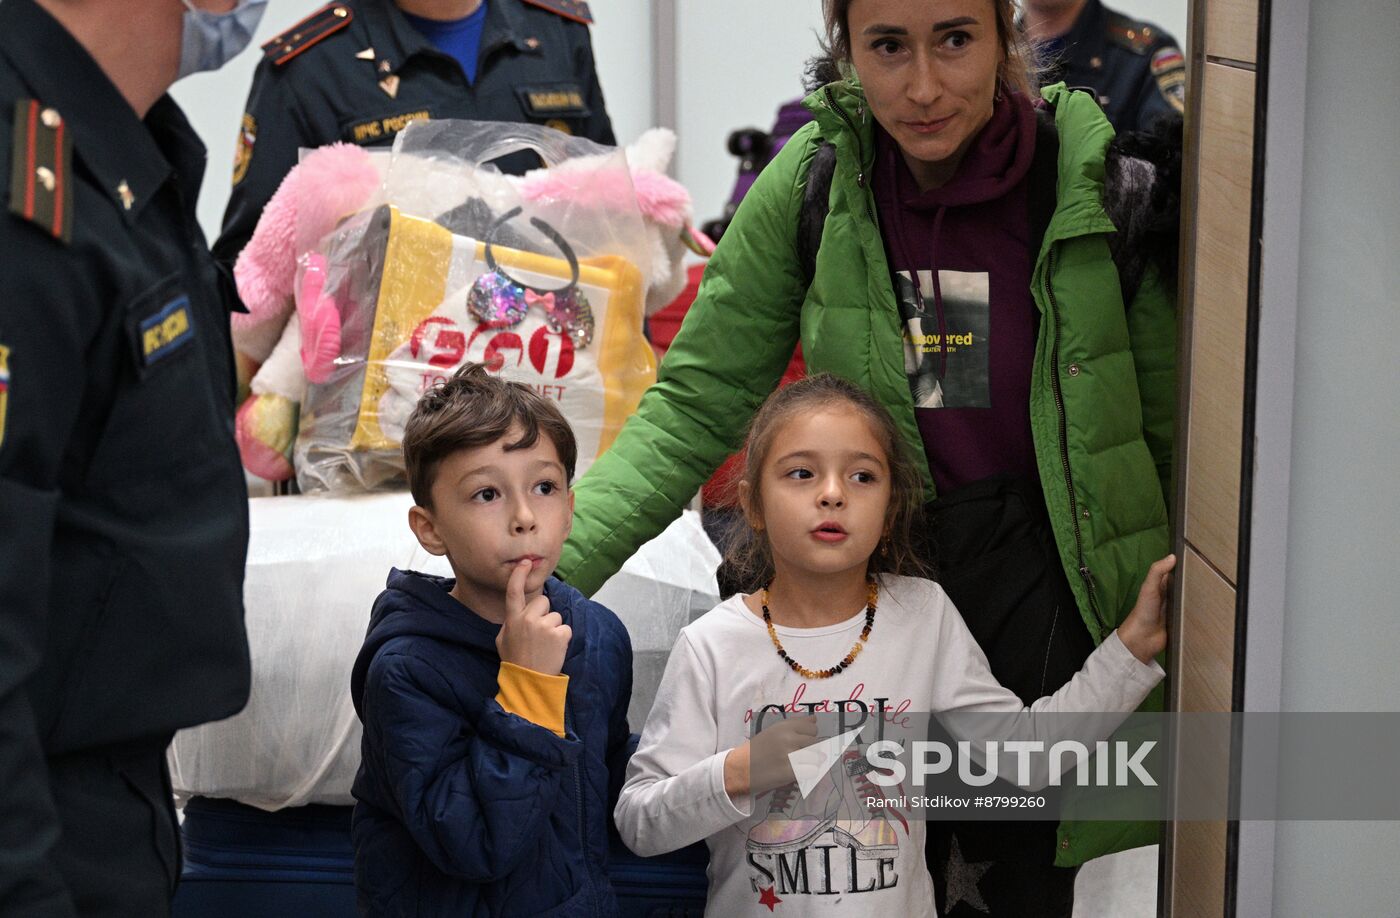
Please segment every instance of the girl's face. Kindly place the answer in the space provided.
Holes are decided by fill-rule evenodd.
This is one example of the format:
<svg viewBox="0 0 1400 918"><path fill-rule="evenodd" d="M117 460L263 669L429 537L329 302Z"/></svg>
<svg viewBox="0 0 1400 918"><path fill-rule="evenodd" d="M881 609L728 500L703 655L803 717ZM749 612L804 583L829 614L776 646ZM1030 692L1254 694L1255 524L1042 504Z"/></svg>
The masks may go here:
<svg viewBox="0 0 1400 918"><path fill-rule="evenodd" d="M764 530L770 544L778 577L828 576L851 573L864 577L868 561L884 537L891 492L890 474L885 449L865 416L852 406L839 404L796 416L775 430L769 452L760 470L759 508L752 505L749 482L741 483L742 500L750 521Z"/></svg>
<svg viewBox="0 0 1400 918"><path fill-rule="evenodd" d="M862 83L872 115L897 143L922 190L942 186L954 173L963 155L991 116L1003 51L998 36L995 0L852 0L847 17L852 63Z"/></svg>

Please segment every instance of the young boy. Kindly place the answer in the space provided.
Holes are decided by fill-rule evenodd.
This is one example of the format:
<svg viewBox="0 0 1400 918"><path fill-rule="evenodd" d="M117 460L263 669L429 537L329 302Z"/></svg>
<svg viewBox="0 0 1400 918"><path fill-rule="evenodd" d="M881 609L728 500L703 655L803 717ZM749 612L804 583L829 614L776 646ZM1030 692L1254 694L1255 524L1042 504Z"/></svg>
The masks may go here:
<svg viewBox="0 0 1400 918"><path fill-rule="evenodd" d="M409 525L425 550L449 558L454 580L394 569L374 606L366 640L353 668L352 695L363 726L362 763L353 787L357 891L361 913L376 916L617 915L618 907L606 876L608 825L625 772L632 663L629 635L615 615L551 575L571 526L576 445L571 429L555 405L523 386L494 378L478 365L469 365L423 396L406 425L403 446L412 496Z"/></svg>

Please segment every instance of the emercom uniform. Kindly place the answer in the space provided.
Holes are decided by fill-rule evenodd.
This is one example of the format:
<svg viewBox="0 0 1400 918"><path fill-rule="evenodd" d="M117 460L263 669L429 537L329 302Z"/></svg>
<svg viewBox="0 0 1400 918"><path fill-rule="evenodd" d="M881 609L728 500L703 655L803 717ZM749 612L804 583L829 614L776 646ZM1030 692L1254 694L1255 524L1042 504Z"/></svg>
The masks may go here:
<svg viewBox="0 0 1400 918"><path fill-rule="evenodd" d="M242 587L248 529L246 491L233 436L233 378L228 303L194 213L206 151L171 97L161 97L142 121L82 45L32 0L0 1L0 398L0 852L0 916L165 915L179 860L178 835L163 752L175 730L239 712L249 692L249 658L243 622Z"/></svg>
<svg viewBox="0 0 1400 918"><path fill-rule="evenodd" d="M1071 30L1060 39L1049 43L1052 68L1040 81L1046 85L1063 80L1069 87L1092 90L1113 126L1119 132L1147 129L1159 116L1169 113L1179 114L1185 109L1185 59L1175 39L1157 26L1132 19L1106 7L1098 0L1088 0Z"/></svg>
<svg viewBox="0 0 1400 918"><path fill-rule="evenodd" d="M594 67L588 5L576 0L487 0L475 79L469 82L459 62L437 49L409 23L392 0L341 0L320 10L263 46L264 58L257 69L240 132L233 178L234 187L215 252L221 260L233 261L252 234L263 208L286 174L298 162L298 150L343 141L369 146L387 146L410 121L422 118L446 118L545 124L607 145L616 143ZM539 163L531 154L516 154L501 164L506 171L521 172Z"/></svg>

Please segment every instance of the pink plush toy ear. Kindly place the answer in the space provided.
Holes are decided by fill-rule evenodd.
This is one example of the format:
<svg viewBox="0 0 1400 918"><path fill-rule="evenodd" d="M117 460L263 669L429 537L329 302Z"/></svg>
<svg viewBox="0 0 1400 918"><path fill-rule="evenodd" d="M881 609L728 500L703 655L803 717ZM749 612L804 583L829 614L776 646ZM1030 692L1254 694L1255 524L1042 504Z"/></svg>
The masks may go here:
<svg viewBox="0 0 1400 918"><path fill-rule="evenodd" d="M380 184L379 174L366 150L351 144L337 143L311 151L285 178L266 206L253 235L239 257L234 272L241 299L249 311L246 315L234 314L234 328L247 329L278 318L285 319L292 302L297 258L314 247L341 219L361 209Z"/></svg>
<svg viewBox="0 0 1400 918"><path fill-rule="evenodd" d="M297 300L297 310L301 336L300 355L307 380L312 383L323 383L328 379L340 352L341 338L339 313L334 301L323 294L326 277L327 261L319 252L308 255Z"/></svg>
<svg viewBox="0 0 1400 918"><path fill-rule="evenodd" d="M525 176L521 192L526 201L552 200L567 201L577 206L616 210L629 207L634 198L643 217L652 222L679 229L691 218L691 200L689 192L676 180L650 169L636 169L628 173L607 164L594 169L543 169L530 172Z"/></svg>

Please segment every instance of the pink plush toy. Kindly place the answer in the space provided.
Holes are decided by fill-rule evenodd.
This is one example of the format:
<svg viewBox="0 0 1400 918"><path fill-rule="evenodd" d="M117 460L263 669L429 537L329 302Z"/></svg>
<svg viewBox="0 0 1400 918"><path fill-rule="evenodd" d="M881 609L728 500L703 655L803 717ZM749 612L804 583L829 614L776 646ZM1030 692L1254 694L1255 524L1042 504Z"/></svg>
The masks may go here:
<svg viewBox="0 0 1400 918"><path fill-rule="evenodd" d="M234 272L240 296L249 312L233 318L234 346L243 358L260 366L250 383L251 395L237 413L236 436L245 467L259 477L275 481L287 480L293 472L290 456L306 379L324 380L339 352L339 317L333 302L319 296L325 277L325 260L313 249L344 218L364 208L382 182L368 152L357 146L340 143L313 150L288 174L266 206L253 236L239 257ZM293 294L299 260L306 265L298 297ZM288 321L296 307L299 321Z"/></svg>
<svg viewBox="0 0 1400 918"><path fill-rule="evenodd" d="M332 371L340 348L340 316L333 300L322 295L328 265L315 247L342 219L373 204L382 179L367 151L343 142L312 151L288 175L266 207L255 232L234 267L239 293L250 313L234 317L234 343L241 356L261 365L250 384L252 394L237 412L236 436L245 468L260 477L278 482L292 477L291 451L296 437L299 409L306 382L322 383ZM651 129L625 150L631 181L608 167L612 157L578 157L519 177L499 176L499 180L514 185L523 201L567 200L600 208L631 207L635 198L648 231L651 261L645 308L648 315L668 305L684 287L687 278L681 262L687 250L709 254L714 244L691 227L691 199L687 190L664 173L675 151L675 135L667 129ZM296 284L298 265L303 267L300 285ZM298 321L288 321L295 307Z"/></svg>

